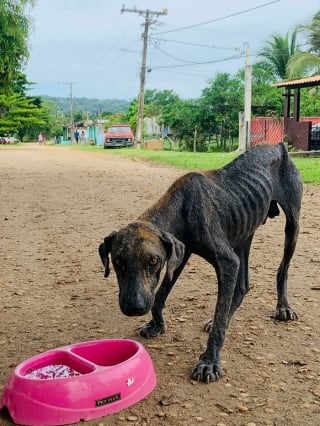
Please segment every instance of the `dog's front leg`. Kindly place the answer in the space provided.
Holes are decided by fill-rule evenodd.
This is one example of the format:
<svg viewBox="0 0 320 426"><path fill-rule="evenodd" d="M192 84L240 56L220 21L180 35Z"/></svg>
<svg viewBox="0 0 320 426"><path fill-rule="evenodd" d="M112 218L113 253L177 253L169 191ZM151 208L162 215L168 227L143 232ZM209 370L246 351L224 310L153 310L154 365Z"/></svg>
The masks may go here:
<svg viewBox="0 0 320 426"><path fill-rule="evenodd" d="M183 260L179 267L174 271L171 281L166 274L156 294L154 303L151 311L152 313L152 319L147 323L139 327L139 333L142 337L149 338L155 337L161 334L164 334L166 329L163 314L163 310L167 298L174 285L190 257L191 253L186 252Z"/></svg>
<svg viewBox="0 0 320 426"><path fill-rule="evenodd" d="M174 286L165 278L161 285L157 293L156 294L154 304L151 311L152 313L152 319L147 323L139 327L139 334L143 337L148 338L152 338L165 333L165 322L163 316L163 310L165 303L166 297L169 293L168 288Z"/></svg>
<svg viewBox="0 0 320 426"><path fill-rule="evenodd" d="M224 257L217 257L219 263L215 266L218 280L218 294L213 324L209 334L206 351L201 355L199 360L196 364L192 371L191 378L194 380L208 382L215 381L222 377L223 373L220 362L220 352L224 343L225 335L229 322L229 314L235 287L239 268L239 259L232 250L228 258L224 252Z"/></svg>

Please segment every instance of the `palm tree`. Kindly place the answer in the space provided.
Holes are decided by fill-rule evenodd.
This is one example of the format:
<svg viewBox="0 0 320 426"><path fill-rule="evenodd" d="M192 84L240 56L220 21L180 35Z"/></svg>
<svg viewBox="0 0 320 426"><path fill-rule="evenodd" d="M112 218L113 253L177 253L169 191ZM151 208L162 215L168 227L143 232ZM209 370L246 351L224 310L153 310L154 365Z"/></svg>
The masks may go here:
<svg viewBox="0 0 320 426"><path fill-rule="evenodd" d="M291 35L288 31L284 37L278 34L272 35L270 40L267 41L264 46L258 54L269 66L274 79L277 80L282 80L288 78L288 64L290 59L296 54L298 50L297 39L297 30L294 30Z"/></svg>
<svg viewBox="0 0 320 426"><path fill-rule="evenodd" d="M308 24L297 26L296 30L305 40L304 45L309 48L305 51L297 51L295 55L290 60L288 66L288 77L297 77L313 75L320 73L320 11L318 11Z"/></svg>

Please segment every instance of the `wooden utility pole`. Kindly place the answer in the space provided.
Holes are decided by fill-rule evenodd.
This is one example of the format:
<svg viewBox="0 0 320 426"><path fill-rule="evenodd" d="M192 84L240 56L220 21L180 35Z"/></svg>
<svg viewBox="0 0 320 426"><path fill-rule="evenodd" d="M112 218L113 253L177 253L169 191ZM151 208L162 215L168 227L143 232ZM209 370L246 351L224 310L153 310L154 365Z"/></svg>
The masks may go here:
<svg viewBox="0 0 320 426"><path fill-rule="evenodd" d="M252 90L251 86L252 74L252 69L250 59L250 51L249 46L250 45L246 44L246 50L245 73L245 107L244 111L245 115L246 142L246 149L250 148L251 142L251 96Z"/></svg>
<svg viewBox="0 0 320 426"><path fill-rule="evenodd" d="M70 109L70 142L73 143L74 133L74 126L73 107L73 82L60 82L61 84L65 84L70 86L70 103L69 101ZM69 137L69 130L67 133Z"/></svg>
<svg viewBox="0 0 320 426"><path fill-rule="evenodd" d="M252 73L252 69L250 61L250 51L248 43L246 43L245 58L246 56L245 65L245 86L244 109L244 113L239 113L239 151L244 151L250 147L251 143L251 87Z"/></svg>
<svg viewBox="0 0 320 426"><path fill-rule="evenodd" d="M71 143L73 143L74 139L74 125L73 108L73 82L70 82L70 109L71 133Z"/></svg>
<svg viewBox="0 0 320 426"><path fill-rule="evenodd" d="M128 9L123 6L121 9L121 13L126 12L130 12L137 13L145 17L144 27L144 31L142 36L143 40L142 61L141 65L140 78L140 86L138 102L138 115L137 119L136 140L136 147L141 148L143 129L144 107L145 80L146 72L147 44L148 46L148 33L150 25L154 23L152 19L153 16L167 15L167 8L160 12L156 11L150 11L149 9L141 10L136 8Z"/></svg>

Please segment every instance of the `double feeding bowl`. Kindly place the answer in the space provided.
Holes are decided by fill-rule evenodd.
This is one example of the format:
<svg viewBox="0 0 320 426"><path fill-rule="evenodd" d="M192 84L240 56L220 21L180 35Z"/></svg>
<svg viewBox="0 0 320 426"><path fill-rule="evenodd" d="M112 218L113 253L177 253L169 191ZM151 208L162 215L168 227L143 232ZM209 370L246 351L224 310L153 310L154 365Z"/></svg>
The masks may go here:
<svg viewBox="0 0 320 426"><path fill-rule="evenodd" d="M148 353L140 343L132 340L120 339L106 339L77 343L48 351L24 361L15 368L5 385L0 403L0 408L6 407L15 423L20 425L43 426L63 425L93 419L117 412L139 401L148 395L154 388L156 384L156 378L152 361Z"/></svg>

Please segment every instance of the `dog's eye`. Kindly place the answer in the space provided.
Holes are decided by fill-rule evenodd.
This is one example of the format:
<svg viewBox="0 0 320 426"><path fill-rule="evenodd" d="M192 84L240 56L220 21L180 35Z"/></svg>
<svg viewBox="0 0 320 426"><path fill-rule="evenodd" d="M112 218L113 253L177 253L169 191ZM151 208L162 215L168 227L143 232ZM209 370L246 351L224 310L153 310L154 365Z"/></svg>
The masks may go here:
<svg viewBox="0 0 320 426"><path fill-rule="evenodd" d="M152 266L156 266L158 262L158 259L155 257L151 257L149 261L149 265Z"/></svg>

